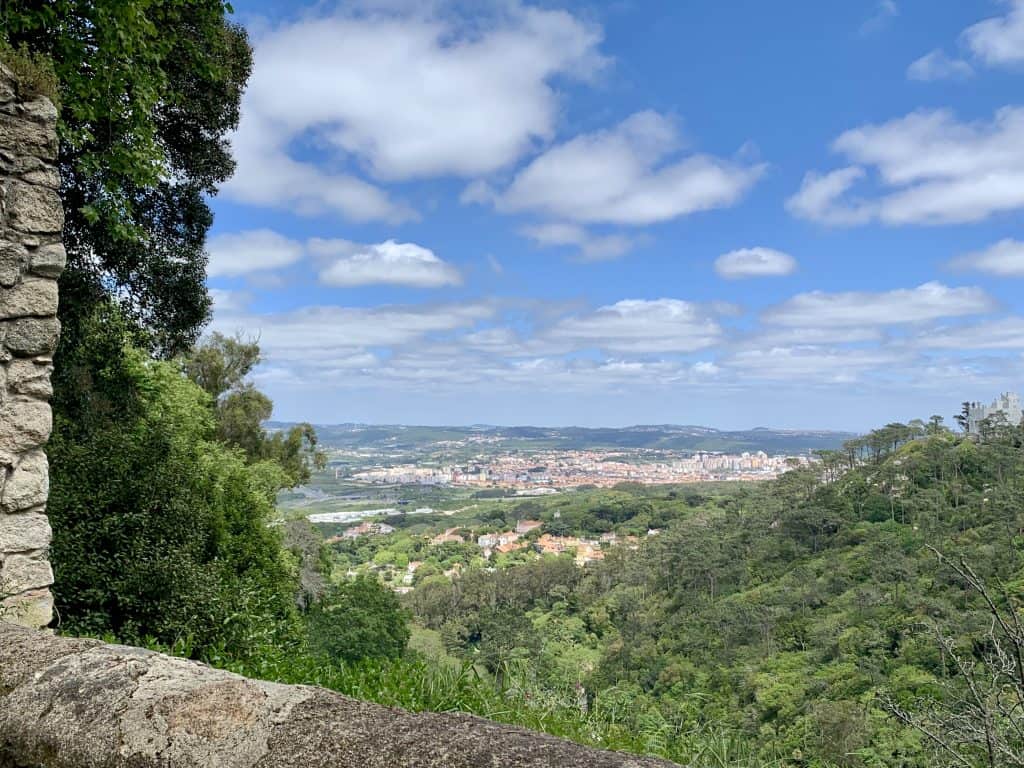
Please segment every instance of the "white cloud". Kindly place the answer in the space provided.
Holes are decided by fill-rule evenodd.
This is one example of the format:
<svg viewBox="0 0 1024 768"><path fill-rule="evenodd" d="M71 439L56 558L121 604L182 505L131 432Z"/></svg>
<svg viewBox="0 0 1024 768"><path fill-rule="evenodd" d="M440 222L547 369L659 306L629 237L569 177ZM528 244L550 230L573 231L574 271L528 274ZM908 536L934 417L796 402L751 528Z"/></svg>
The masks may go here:
<svg viewBox="0 0 1024 768"><path fill-rule="evenodd" d="M838 202L842 197L854 184L865 176L864 168L852 166L823 174L811 171L805 175L799 191L786 201L786 207L789 212L798 217L833 225L847 225L863 223L871 219L871 210L862 203L852 204Z"/></svg>
<svg viewBox="0 0 1024 768"><path fill-rule="evenodd" d="M962 34L962 39L974 55L990 66L1003 66L1024 64L1024 0L1009 0L1010 9L1006 15L987 19L968 27Z"/></svg>
<svg viewBox="0 0 1024 768"><path fill-rule="evenodd" d="M728 279L736 279L740 278L789 275L797 269L797 261L791 256L783 252L763 247L755 247L735 250L722 255L715 260L715 270L722 277Z"/></svg>
<svg viewBox="0 0 1024 768"><path fill-rule="evenodd" d="M1006 277L1024 277L1024 242L1008 238L996 243L984 250L960 256L951 262L951 267L969 269Z"/></svg>
<svg viewBox="0 0 1024 768"><path fill-rule="evenodd" d="M355 286L375 284L391 284L427 288L461 284L462 278L457 268L437 257L431 250L412 243L399 243L391 239L379 244L362 245L343 240L330 240L315 238L309 241L310 252L321 258L324 264L319 274L322 283L337 286Z"/></svg>
<svg viewBox="0 0 1024 768"><path fill-rule="evenodd" d="M215 235L208 240L207 248L210 258L207 272L210 277L228 277L246 275L263 270L272 270L290 265L300 260L303 255L302 245L268 229L259 229L241 232Z"/></svg>
<svg viewBox="0 0 1024 768"><path fill-rule="evenodd" d="M815 346L837 344L851 344L865 342L877 343L885 340L885 334L882 328L875 326L867 327L845 326L812 327L806 326L772 327L766 329L756 330L736 340L735 345L738 348L762 349L778 347L801 346Z"/></svg>
<svg viewBox="0 0 1024 768"><path fill-rule="evenodd" d="M722 330L716 321L702 308L692 303L675 299L640 300L623 300L611 305L601 307L587 314L563 319L541 335L545 341L575 349L593 348L637 354L664 352L689 352L710 347L722 338Z"/></svg>
<svg viewBox="0 0 1024 768"><path fill-rule="evenodd" d="M286 152L287 141L265 126L249 125L259 119L243 106L243 119L239 129L231 140L233 155L237 163L235 174L222 186L221 191L225 197L239 202L257 206L283 209L304 216L339 213L354 221L381 220L396 223L417 218L416 212L406 204L393 200L384 190L349 173L325 170L317 165L293 159Z"/></svg>
<svg viewBox="0 0 1024 768"><path fill-rule="evenodd" d="M616 259L628 252L635 244L634 239L621 234L603 235L594 235L579 225L567 223L549 223L524 227L520 232L541 246L573 246L578 248L583 261L600 261Z"/></svg>
<svg viewBox="0 0 1024 768"><path fill-rule="evenodd" d="M966 50L965 55L969 56L978 64L996 67L1012 67L1024 64L1024 0L1003 0L1009 9L1005 15L986 19L965 29L958 38L962 48ZM908 68L907 75L909 79L925 81L944 79L966 79L973 75L974 67L964 58L948 56L942 49L936 49L914 61Z"/></svg>
<svg viewBox="0 0 1024 768"><path fill-rule="evenodd" d="M865 125L839 135L832 148L854 164L826 175L808 174L799 192L786 203L793 215L832 224L859 224L875 219L887 224L942 224L976 222L996 214L1024 208L1024 122L1024 107L1005 107L997 111L991 121L959 122L950 110L919 111L883 124ZM846 195L854 184L867 176L865 167L874 167L882 193L869 200L846 200Z"/></svg>
<svg viewBox="0 0 1024 768"><path fill-rule="evenodd" d="M907 77L912 80L925 81L931 81L947 79L960 80L966 79L972 76L974 71L970 63L962 59L952 58L940 49L935 49L911 63L907 70Z"/></svg>
<svg viewBox="0 0 1024 768"><path fill-rule="evenodd" d="M642 225L669 220L700 211L734 205L762 174L764 165L748 165L707 155L694 155L672 162L665 162L679 146L678 131L671 121L658 113L647 111L634 114L612 129L579 136L553 147L532 161L497 199L497 208L509 212L535 212L573 222Z"/></svg>
<svg viewBox="0 0 1024 768"><path fill-rule="evenodd" d="M912 289L900 289L877 293L863 292L828 293L820 291L799 294L764 313L764 320L779 325L816 328L849 327L859 328L917 323L943 318L987 313L996 310L997 302L976 286L952 288L936 282L929 282Z"/></svg>
<svg viewBox="0 0 1024 768"><path fill-rule="evenodd" d="M895 369L905 366L907 361L906 355L882 349L845 349L812 347L780 347L742 351L724 361L724 366L756 379L771 380L825 381L835 383L849 383L857 380L869 373Z"/></svg>
<svg viewBox="0 0 1024 768"><path fill-rule="evenodd" d="M444 16L404 3L362 14L340 12L311 16L273 28L255 39L254 68L243 102L241 124L233 140L239 168L224 193L243 202L293 208L306 213L337 211L356 219L402 220L414 213L375 186L353 175L353 167L364 169L380 180L398 180L452 175L471 177L495 171L516 161L539 141L550 140L559 112L559 97L552 81L561 77L590 78L606 63L598 52L602 31L563 11L538 9L515 1L474 8L474 18L462 18L447 8ZM295 146L315 147L323 159L313 164Z"/></svg>
<svg viewBox="0 0 1024 768"><path fill-rule="evenodd" d="M915 343L921 347L954 349L959 351L1024 349L1024 318L1016 317L1008 317L985 323L947 327L932 329L916 338Z"/></svg>
<svg viewBox="0 0 1024 768"><path fill-rule="evenodd" d="M899 15L899 7L894 0L878 0L875 6L875 13L860 26L860 33L863 35L870 35L883 29L890 23L892 19Z"/></svg>
<svg viewBox="0 0 1024 768"><path fill-rule="evenodd" d="M289 363L301 366L314 365L317 370L330 366L331 362L366 352L368 348L401 346L421 342L432 334L447 333L472 327L477 323L493 316L495 309L489 303L373 307L308 306L285 312L258 314L243 312L216 313L211 329L229 333L239 330L258 335L265 358L276 364Z"/></svg>
<svg viewBox="0 0 1024 768"><path fill-rule="evenodd" d="M213 304L213 310L215 314L237 313L244 311L252 300L252 296L247 292L213 288L209 288L208 291Z"/></svg>

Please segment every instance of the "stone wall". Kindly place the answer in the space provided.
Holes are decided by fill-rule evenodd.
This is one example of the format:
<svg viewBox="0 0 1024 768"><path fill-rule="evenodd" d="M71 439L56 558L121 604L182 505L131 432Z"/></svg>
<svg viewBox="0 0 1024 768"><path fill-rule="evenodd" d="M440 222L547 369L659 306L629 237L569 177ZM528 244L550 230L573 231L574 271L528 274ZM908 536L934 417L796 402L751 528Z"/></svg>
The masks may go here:
<svg viewBox="0 0 1024 768"><path fill-rule="evenodd" d="M192 662L134 648L105 645L96 641L64 638L0 622L0 768L190 768L201 766L229 768L671 768L667 761L591 749L545 735L460 714L413 714L360 701L317 688L258 682Z"/></svg>
<svg viewBox="0 0 1024 768"><path fill-rule="evenodd" d="M0 618L33 627L44 627L52 621L53 603L49 588L53 579L48 557L50 530L45 513L48 490L48 463L43 449L51 430L50 376L59 327L56 317L58 298L57 279L66 261L61 239L63 213L58 192L56 109L46 98L21 99L13 75L0 63L0 468Z"/></svg>

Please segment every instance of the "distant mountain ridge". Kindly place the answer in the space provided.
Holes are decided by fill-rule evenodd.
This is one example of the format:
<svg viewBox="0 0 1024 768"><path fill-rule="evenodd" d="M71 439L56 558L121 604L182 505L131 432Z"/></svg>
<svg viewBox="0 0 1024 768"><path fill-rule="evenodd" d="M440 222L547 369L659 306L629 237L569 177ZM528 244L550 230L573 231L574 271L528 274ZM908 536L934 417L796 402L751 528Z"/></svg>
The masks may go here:
<svg viewBox="0 0 1024 768"><path fill-rule="evenodd" d="M697 425L637 425L625 427L551 427L476 425L466 426L379 425L351 423L315 426L323 446L339 448L376 448L394 450L417 450L442 441L455 441L484 436L509 442L510 446L521 447L527 442L535 447L574 450L591 448L614 449L647 449L681 451L755 452L760 450L770 454L801 454L816 450L837 449L846 441L859 436L855 433L824 430L799 430L758 427L747 430L723 430ZM292 426L284 422L267 422L267 428L273 430Z"/></svg>

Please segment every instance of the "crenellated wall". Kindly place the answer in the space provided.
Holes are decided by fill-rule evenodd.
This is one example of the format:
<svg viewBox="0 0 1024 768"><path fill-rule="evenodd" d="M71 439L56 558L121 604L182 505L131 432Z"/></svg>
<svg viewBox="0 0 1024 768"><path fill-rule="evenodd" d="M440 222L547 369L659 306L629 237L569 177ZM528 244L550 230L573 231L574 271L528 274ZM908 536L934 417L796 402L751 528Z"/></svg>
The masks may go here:
<svg viewBox="0 0 1024 768"><path fill-rule="evenodd" d="M45 513L49 485L47 460L43 448L51 431L50 376L59 329L57 318L58 293L57 280L66 262L61 239L63 212L58 192L56 109L45 97L21 99L12 73L0 63L0 468L0 619L32 627L44 627L52 621L53 603L49 588L53 580L48 554L51 532Z"/></svg>

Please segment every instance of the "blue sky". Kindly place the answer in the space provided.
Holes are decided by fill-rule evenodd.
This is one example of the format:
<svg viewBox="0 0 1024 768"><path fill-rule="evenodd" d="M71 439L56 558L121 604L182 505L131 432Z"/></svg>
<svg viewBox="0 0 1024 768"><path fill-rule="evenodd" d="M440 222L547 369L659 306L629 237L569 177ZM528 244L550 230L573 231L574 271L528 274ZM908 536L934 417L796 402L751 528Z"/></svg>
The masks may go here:
<svg viewBox="0 0 1024 768"><path fill-rule="evenodd" d="M255 68L232 143L239 168L215 200L209 283L215 299L213 330L259 336L265 357L255 379L275 401L275 418L319 422L570 424L696 423L714 426L866 429L889 421L956 413L963 399L990 399L1003 389L1019 389L1024 366L1024 98L1024 1L865 0L845 3L683 0L560 3L369 0L339 4L236 3L237 18L249 28L255 48Z"/></svg>

